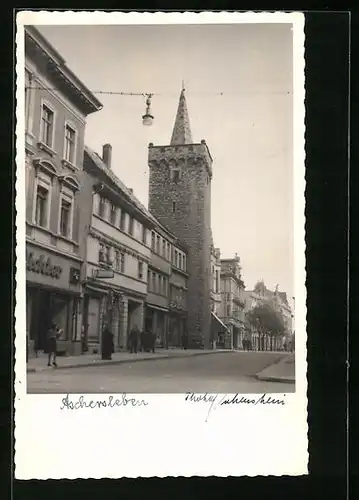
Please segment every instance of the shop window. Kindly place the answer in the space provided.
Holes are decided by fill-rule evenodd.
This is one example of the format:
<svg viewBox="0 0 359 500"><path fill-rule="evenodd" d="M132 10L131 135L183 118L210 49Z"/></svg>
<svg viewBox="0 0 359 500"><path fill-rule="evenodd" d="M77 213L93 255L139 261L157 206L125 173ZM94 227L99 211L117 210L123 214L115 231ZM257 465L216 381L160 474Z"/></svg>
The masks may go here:
<svg viewBox="0 0 359 500"><path fill-rule="evenodd" d="M47 104L43 103L41 111L41 142L47 146L52 149L53 147L54 128L55 116L54 110Z"/></svg>
<svg viewBox="0 0 359 500"><path fill-rule="evenodd" d="M74 164L76 160L75 153L76 155L76 138L77 134L75 128L66 123L65 126L64 150L64 159L70 163Z"/></svg>
<svg viewBox="0 0 359 500"><path fill-rule="evenodd" d="M110 211L110 220L111 224L115 225L116 224L117 208L114 204L111 204Z"/></svg>
<svg viewBox="0 0 359 500"><path fill-rule="evenodd" d="M50 195L49 190L42 185L38 184L37 187L36 200L35 219L35 223L43 228L48 227L49 211L49 199Z"/></svg>
<svg viewBox="0 0 359 500"><path fill-rule="evenodd" d="M104 218L105 213L105 209L106 201L104 197L100 197L99 202L98 211L98 215L103 218Z"/></svg>
<svg viewBox="0 0 359 500"><path fill-rule="evenodd" d="M143 278L143 262L139 261L138 262L138 279L142 280Z"/></svg>

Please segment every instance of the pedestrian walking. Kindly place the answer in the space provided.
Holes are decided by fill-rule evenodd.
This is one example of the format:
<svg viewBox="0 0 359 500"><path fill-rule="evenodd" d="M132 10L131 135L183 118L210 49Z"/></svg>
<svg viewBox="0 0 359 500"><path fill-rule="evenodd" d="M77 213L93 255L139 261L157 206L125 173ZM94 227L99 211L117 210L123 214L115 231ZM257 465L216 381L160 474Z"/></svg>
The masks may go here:
<svg viewBox="0 0 359 500"><path fill-rule="evenodd" d="M138 349L138 345L140 333L138 328L136 325L135 327L131 329L130 336L130 352L133 353L137 353Z"/></svg>
<svg viewBox="0 0 359 500"><path fill-rule="evenodd" d="M186 330L184 330L182 336L182 346L184 350L187 350L188 346L188 334Z"/></svg>
<svg viewBox="0 0 359 500"><path fill-rule="evenodd" d="M52 365L56 367L57 367L56 359L57 351L57 339L61 333L61 332L55 323L52 323L50 327L47 331L48 356L48 366L51 366L51 359L53 359Z"/></svg>
<svg viewBox="0 0 359 500"><path fill-rule="evenodd" d="M102 359L105 360L110 360L112 359L112 355L114 351L113 335L111 330L108 325L106 325L103 331L102 336Z"/></svg>
<svg viewBox="0 0 359 500"><path fill-rule="evenodd" d="M140 350L141 352L145 352L145 331L143 330L141 330L140 337Z"/></svg>

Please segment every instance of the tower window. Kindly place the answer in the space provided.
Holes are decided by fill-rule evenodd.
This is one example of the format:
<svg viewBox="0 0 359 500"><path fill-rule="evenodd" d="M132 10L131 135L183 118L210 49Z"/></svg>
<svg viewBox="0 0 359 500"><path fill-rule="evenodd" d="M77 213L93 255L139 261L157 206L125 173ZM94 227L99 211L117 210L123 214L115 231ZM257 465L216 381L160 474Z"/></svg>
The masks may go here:
<svg viewBox="0 0 359 500"><path fill-rule="evenodd" d="M173 169L171 172L171 180L174 182L178 182L180 179L180 170L178 169Z"/></svg>
<svg viewBox="0 0 359 500"><path fill-rule="evenodd" d="M172 205L172 210L174 214L176 210L176 202L173 202Z"/></svg>

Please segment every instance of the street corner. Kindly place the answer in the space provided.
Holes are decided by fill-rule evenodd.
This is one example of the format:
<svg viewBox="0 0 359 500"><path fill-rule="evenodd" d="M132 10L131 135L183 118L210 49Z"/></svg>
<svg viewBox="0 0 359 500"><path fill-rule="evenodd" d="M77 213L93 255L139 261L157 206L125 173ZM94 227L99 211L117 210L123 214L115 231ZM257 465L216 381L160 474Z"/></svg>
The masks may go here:
<svg viewBox="0 0 359 500"><path fill-rule="evenodd" d="M295 383L295 356L291 353L286 356L275 363L269 366L255 375L255 378L262 381L274 382L291 383Z"/></svg>

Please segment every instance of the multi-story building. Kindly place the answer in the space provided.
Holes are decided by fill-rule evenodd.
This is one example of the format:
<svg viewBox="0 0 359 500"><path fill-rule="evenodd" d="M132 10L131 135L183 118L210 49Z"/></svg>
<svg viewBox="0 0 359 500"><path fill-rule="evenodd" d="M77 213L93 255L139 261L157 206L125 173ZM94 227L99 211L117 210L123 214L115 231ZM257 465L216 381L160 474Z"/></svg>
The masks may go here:
<svg viewBox="0 0 359 500"><path fill-rule="evenodd" d="M171 274L170 279L169 325L168 336L168 346L180 346L182 343L182 337L187 329L188 294L188 273L187 269L188 255L188 248L183 244L176 240L173 245Z"/></svg>
<svg viewBox="0 0 359 500"><path fill-rule="evenodd" d="M59 351L78 352L80 347L81 310L80 305L82 261L81 248L83 225L79 196L82 186L81 177L86 116L103 108L101 103L70 70L61 56L48 42L35 27L27 26L25 30L25 150L26 190L26 296L27 304L26 317L30 356L34 350L46 349L46 331L54 321L63 331L58 343Z"/></svg>
<svg viewBox="0 0 359 500"><path fill-rule="evenodd" d="M182 89L170 145L160 146L149 145L149 155L148 160L150 169L149 192L149 209L162 225L168 228L188 249L187 269L188 273L188 325L189 345L208 348L211 346L211 203L212 158L207 145L203 139L200 143L193 143L190 127L184 90Z"/></svg>
<svg viewBox="0 0 359 500"><path fill-rule="evenodd" d="M84 176L83 207L91 207L87 211L88 217L87 224L86 278L84 284L84 336L89 349L100 344L102 331L105 325L111 326L114 337L115 350L126 349L128 345L128 334L131 328L135 326L142 330L144 326L144 315L147 292L147 279L151 254L150 243L151 232L156 226L156 221L134 195L132 190L127 188L113 172L111 163L112 147L107 143L103 148L102 158L86 145L84 159Z"/></svg>
<svg viewBox="0 0 359 500"><path fill-rule="evenodd" d="M270 303L275 310L279 313L283 320L287 336L292 336L292 327L293 313L288 301L287 294L284 292L280 292L278 285L276 287L274 291L267 288L263 280L261 280L256 283L253 290L249 290L245 292L245 314L256 307L265 303ZM259 337L257 332L252 327L252 334L254 347L264 349L269 348L270 339L266 338L262 341L263 346L259 346ZM274 347L273 346L273 338L272 341L272 348L280 348L282 347L282 338L276 338L274 341Z"/></svg>
<svg viewBox="0 0 359 500"><path fill-rule="evenodd" d="M225 348L236 349L242 347L242 343L244 331L244 316L245 304L244 291L245 287L241 275L240 260L236 253L235 258L229 259L221 259L221 295L222 297L219 316L227 327L227 330L223 336L217 343Z"/></svg>
<svg viewBox="0 0 359 500"><path fill-rule="evenodd" d="M102 157L86 146L84 160L84 188L82 194L83 206L88 215L86 226L87 231L86 264L86 278L84 282L83 327L85 341L90 351L98 350L104 325L111 326L116 350L127 349L129 332L133 326L155 333L158 346L165 347L171 344L179 345L180 339L170 333L176 330L176 325L180 328L186 317L186 304L174 315L171 310L172 286L173 276L180 274L186 278L187 254L173 235L153 217L135 196L132 189L127 188L113 172L111 163L112 155L111 145L107 144L103 146Z"/></svg>

